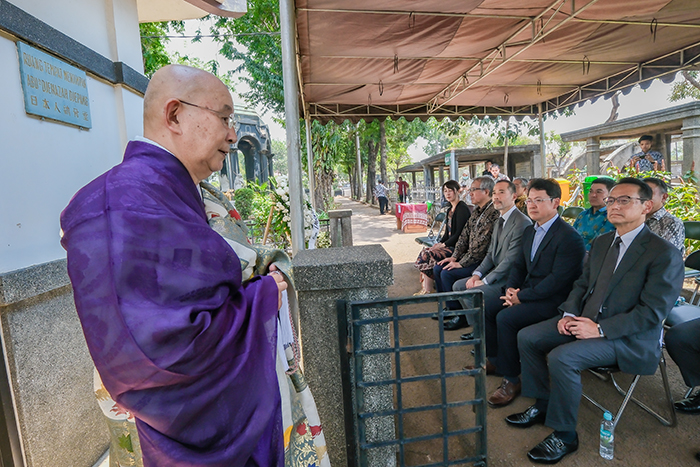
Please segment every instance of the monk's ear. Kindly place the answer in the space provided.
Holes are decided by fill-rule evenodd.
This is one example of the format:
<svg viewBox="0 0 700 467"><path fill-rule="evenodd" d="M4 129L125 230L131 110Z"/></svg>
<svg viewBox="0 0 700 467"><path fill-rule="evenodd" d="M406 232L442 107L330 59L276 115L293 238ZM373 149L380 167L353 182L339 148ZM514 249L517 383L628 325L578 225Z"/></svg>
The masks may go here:
<svg viewBox="0 0 700 467"><path fill-rule="evenodd" d="M180 121L179 121L182 114L183 104L177 99L169 99L165 104L165 126L172 132L178 134L182 134L182 130Z"/></svg>

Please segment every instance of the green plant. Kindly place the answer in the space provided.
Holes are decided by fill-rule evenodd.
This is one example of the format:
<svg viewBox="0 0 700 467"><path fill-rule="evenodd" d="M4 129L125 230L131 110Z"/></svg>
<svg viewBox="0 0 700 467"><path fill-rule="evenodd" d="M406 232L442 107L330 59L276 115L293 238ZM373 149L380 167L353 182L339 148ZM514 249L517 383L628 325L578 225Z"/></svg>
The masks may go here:
<svg viewBox="0 0 700 467"><path fill-rule="evenodd" d="M243 219L250 219L251 214L253 213L253 203L255 196L255 191L248 187L237 189L234 194L234 203L235 207Z"/></svg>

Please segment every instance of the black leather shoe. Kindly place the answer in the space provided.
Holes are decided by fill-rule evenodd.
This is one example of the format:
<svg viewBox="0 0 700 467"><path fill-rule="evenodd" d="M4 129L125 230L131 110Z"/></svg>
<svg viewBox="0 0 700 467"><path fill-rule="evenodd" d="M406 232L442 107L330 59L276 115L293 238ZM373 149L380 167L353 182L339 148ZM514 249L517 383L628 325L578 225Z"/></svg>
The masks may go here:
<svg viewBox="0 0 700 467"><path fill-rule="evenodd" d="M474 338L474 334L473 332L469 332L469 333L462 334L460 337L460 339L465 340L473 340Z"/></svg>
<svg viewBox="0 0 700 467"><path fill-rule="evenodd" d="M700 414L700 391L698 393L688 398L678 401L674 403L674 408L679 412L691 414Z"/></svg>
<svg viewBox="0 0 700 467"><path fill-rule="evenodd" d="M536 424L544 424L547 414L537 409L535 405L531 405L525 412L513 414L506 417L506 421L509 425L521 428L527 428Z"/></svg>
<svg viewBox="0 0 700 467"><path fill-rule="evenodd" d="M467 327L467 321L466 317L462 315L459 315L444 321L444 330L449 331L456 330Z"/></svg>
<svg viewBox="0 0 700 467"><path fill-rule="evenodd" d="M695 456L696 460L698 460L700 463L700 452L699 452L698 453L697 452Z"/></svg>
<svg viewBox="0 0 700 467"><path fill-rule="evenodd" d="M527 453L528 458L532 461L538 463L551 464L555 464L568 454L575 452L578 448L578 434L573 443L566 443L556 436L555 433L552 433L540 443Z"/></svg>

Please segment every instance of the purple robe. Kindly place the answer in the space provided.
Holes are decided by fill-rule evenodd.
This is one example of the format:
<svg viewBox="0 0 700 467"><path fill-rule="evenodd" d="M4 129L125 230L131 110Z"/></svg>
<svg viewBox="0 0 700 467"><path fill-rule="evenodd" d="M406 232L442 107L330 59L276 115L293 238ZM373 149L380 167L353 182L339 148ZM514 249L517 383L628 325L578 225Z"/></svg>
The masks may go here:
<svg viewBox="0 0 700 467"><path fill-rule="evenodd" d="M258 277L241 286L241 262L225 240L208 226L198 189L184 166L172 154L149 143L132 141L127 145L124 161L80 190L62 214L63 241L77 308L89 350L106 388L116 402L135 416L146 467L215 466L284 466L284 458L280 394L275 370L278 291L273 277Z"/></svg>

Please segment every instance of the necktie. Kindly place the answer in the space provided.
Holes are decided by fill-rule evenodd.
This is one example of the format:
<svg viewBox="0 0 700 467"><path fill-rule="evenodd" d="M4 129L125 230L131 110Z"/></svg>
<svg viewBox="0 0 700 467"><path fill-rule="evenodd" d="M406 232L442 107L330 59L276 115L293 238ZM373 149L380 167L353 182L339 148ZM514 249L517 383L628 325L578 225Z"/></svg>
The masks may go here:
<svg viewBox="0 0 700 467"><path fill-rule="evenodd" d="M597 322L599 312L609 287L610 281L615 270L619 253L621 238L617 237L608 251L605 258L593 290L585 304L581 316L585 317Z"/></svg>
<svg viewBox="0 0 700 467"><path fill-rule="evenodd" d="M503 217L499 217L497 224L498 229L497 230L497 234L494 253L499 250L498 249L502 240L504 221Z"/></svg>

